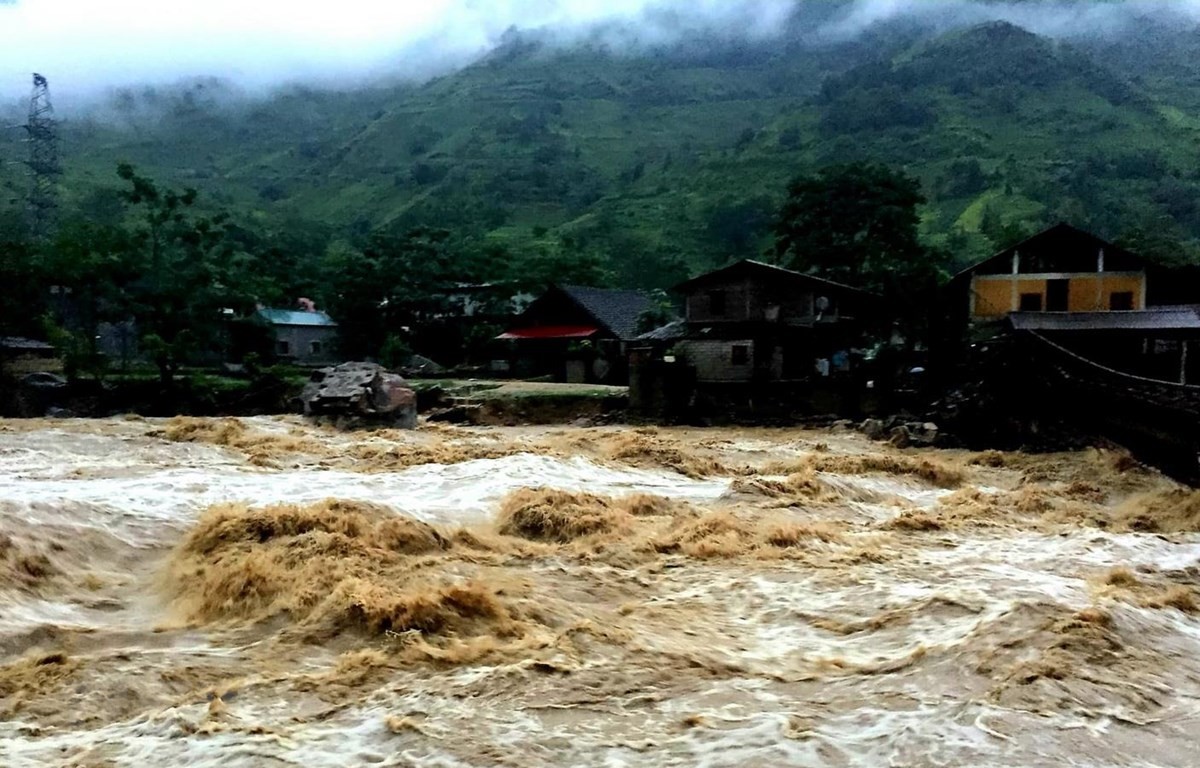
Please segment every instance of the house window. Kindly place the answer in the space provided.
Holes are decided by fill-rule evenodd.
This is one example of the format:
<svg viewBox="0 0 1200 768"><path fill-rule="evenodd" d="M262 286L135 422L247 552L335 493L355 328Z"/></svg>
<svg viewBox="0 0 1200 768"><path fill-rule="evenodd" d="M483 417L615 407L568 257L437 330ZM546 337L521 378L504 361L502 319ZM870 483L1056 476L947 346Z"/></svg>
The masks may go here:
<svg viewBox="0 0 1200 768"><path fill-rule="evenodd" d="M1038 312L1042 311L1043 301L1042 293L1023 293L1020 296L1019 310L1023 312Z"/></svg>
<svg viewBox="0 0 1200 768"><path fill-rule="evenodd" d="M1113 311L1130 311L1134 309L1134 296L1133 292L1114 292L1110 294L1109 309Z"/></svg>
<svg viewBox="0 0 1200 768"><path fill-rule="evenodd" d="M735 345L731 347L731 364L737 366L744 366L749 364L749 345Z"/></svg>
<svg viewBox="0 0 1200 768"><path fill-rule="evenodd" d="M708 292L709 312L714 316L724 316L726 313L726 292L723 290L717 290Z"/></svg>
<svg viewBox="0 0 1200 768"><path fill-rule="evenodd" d="M279 340L277 343L277 354L284 356L290 355L291 351L289 342L285 340Z"/></svg>
<svg viewBox="0 0 1200 768"><path fill-rule="evenodd" d="M322 343L319 341L313 340L315 341L310 342L310 354L315 355L320 355L322 352Z"/></svg>

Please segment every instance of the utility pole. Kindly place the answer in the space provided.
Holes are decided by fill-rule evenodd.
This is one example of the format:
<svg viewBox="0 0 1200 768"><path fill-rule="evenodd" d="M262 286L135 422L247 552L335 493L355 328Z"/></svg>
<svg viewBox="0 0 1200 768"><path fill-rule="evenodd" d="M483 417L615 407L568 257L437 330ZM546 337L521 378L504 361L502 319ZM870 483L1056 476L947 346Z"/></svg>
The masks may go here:
<svg viewBox="0 0 1200 768"><path fill-rule="evenodd" d="M29 148L30 189L28 203L29 226L32 237L37 240L43 240L52 233L57 221L58 193L58 180L62 172L59 158L58 131L47 80L43 75L34 73L32 91L26 128Z"/></svg>

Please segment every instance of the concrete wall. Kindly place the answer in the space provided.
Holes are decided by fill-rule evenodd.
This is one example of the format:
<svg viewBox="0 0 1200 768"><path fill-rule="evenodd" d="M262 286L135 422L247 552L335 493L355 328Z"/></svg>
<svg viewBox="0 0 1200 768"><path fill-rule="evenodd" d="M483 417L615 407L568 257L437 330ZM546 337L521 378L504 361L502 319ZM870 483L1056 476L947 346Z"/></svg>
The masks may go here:
<svg viewBox="0 0 1200 768"><path fill-rule="evenodd" d="M337 362L335 346L337 338L337 328L322 326L290 326L278 325L274 327L276 340L276 354L281 358L289 359L301 364L321 364Z"/></svg>
<svg viewBox="0 0 1200 768"><path fill-rule="evenodd" d="M1020 308L1020 295L1025 294L1039 294L1042 298L1042 308L1046 307L1047 284L1052 279L1069 279L1068 312L1106 311L1110 309L1113 293L1133 293L1133 310L1145 309L1146 276L1142 273L1092 273L1087 274L1039 275L976 275L971 279L971 319L991 319L1000 318Z"/></svg>
<svg viewBox="0 0 1200 768"><path fill-rule="evenodd" d="M755 368L754 341L748 340L689 340L679 345L680 354L684 361L695 370L696 380L700 382L746 382L752 379ZM733 363L734 347L745 347L745 364L737 364Z"/></svg>

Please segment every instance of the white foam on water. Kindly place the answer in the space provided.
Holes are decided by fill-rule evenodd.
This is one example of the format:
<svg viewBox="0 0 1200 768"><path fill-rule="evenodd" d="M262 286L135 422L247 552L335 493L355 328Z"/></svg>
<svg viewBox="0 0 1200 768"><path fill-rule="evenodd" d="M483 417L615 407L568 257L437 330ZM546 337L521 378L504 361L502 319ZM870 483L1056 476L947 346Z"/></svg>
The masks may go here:
<svg viewBox="0 0 1200 768"><path fill-rule="evenodd" d="M9 512L35 524L74 524L99 528L134 546L161 539L163 527L176 530L191 523L200 509L219 502L242 502L253 505L313 502L328 498L378 502L426 522L449 524L478 522L491 516L500 498L521 487L542 486L612 495L650 493L678 499L700 501L718 498L729 490L728 480L697 480L667 472L606 467L582 458L562 459L530 454L521 454L495 459L481 459L450 465L422 465L398 472L369 474L313 469L271 471L240 468L171 468L127 478L98 478L48 479L0 475L0 502L8 502Z"/></svg>
<svg viewBox="0 0 1200 768"><path fill-rule="evenodd" d="M521 683L489 689L490 677L512 673L501 666L394 671L384 687L309 721L295 717L303 705L287 688L247 690L229 702L224 731L195 734L207 713L206 701L187 702L90 729L37 729L36 718L0 721L0 766L27 767L60 764L251 766L289 764L328 768L351 765L451 767L490 764L494 753L467 759L460 745L467 738L529 765L632 766L847 766L1168 765L1159 753L1138 757L1143 735L1118 712L1022 712L979 699L954 674L834 675L806 688L790 688L778 672L804 670L819 660L837 658L853 666L902 662L918 650L959 649L1021 605L1048 604L1068 612L1094 604L1090 578L1115 565L1177 571L1200 563L1200 538L1079 531L1059 536L1004 530L939 535L936 546L905 547L900 556L847 569L766 565L751 573L698 564L662 579L654 603L666 609L707 606L686 650L738 663L736 676L678 688L649 676L646 690L621 691L567 713L519 698ZM177 539L204 507L217 502L304 503L331 497L376 502L434 524L474 523L492 516L501 497L519 487L542 486L612 495L643 492L704 503L728 492L729 482L527 454L369 475L319 469L260 470L214 446L149 443L139 438L43 431L26 436L0 435L0 515L19 516L21 524L100 529L135 547L158 548ZM138 606L116 613L27 596L0 604L0 633L9 634L41 624L114 633L152 620L152 613ZM1173 610L1152 610L1106 602L1121 633L1175 659L1194 659L1200 646L1200 618ZM850 497L900 496L917 507L933 506L946 493L903 478L826 476ZM1178 744L1200 723L1200 681L1179 679L1176 698L1148 717L1169 721ZM179 647L125 648L123 635L107 647L130 651L130 670L169 654L238 654L240 649L209 647L201 636L178 637ZM846 635L819 627L813 616L852 624L891 611L907 613L905 620ZM385 718L416 713L424 733L389 733ZM681 639L667 629L632 641L644 652ZM896 515L896 509L867 501L851 505L872 521ZM609 661L590 658L581 668L602 676ZM697 713L708 723L682 730L680 720ZM770 450L771 443L754 441L740 448Z"/></svg>

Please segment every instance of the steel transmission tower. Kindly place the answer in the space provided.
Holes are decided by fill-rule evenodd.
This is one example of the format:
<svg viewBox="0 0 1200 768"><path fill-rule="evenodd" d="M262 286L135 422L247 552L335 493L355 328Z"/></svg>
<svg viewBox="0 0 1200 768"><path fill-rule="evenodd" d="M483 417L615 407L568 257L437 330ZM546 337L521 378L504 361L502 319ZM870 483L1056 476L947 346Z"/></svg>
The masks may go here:
<svg viewBox="0 0 1200 768"><path fill-rule="evenodd" d="M34 72L28 119L25 127L28 133L29 157L27 164L30 170L31 184L28 202L28 210L31 233L37 239L46 238L52 231L56 221L58 197L58 179L62 172L58 152L58 130L50 97L47 78Z"/></svg>

